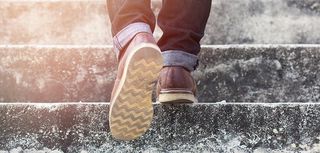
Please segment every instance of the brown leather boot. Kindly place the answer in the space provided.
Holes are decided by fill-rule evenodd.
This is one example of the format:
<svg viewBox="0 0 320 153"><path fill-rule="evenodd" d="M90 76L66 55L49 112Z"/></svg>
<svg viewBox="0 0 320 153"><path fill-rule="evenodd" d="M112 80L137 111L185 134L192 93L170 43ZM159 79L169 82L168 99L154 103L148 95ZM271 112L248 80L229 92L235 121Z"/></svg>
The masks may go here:
<svg viewBox="0 0 320 153"><path fill-rule="evenodd" d="M194 80L189 71L182 67L165 67L161 70L157 85L157 94L158 98L157 98L160 103L193 103L198 101L195 97L196 91L196 84Z"/></svg>
<svg viewBox="0 0 320 153"><path fill-rule="evenodd" d="M149 128L153 117L152 94L152 83L156 80L163 65L163 61L159 47L156 44L152 34L146 33L138 33L129 44L120 57L120 61L118 67L118 72L116 81L112 92L110 109L109 114L109 123L112 135L114 138L122 140L132 140L137 138L146 132Z"/></svg>

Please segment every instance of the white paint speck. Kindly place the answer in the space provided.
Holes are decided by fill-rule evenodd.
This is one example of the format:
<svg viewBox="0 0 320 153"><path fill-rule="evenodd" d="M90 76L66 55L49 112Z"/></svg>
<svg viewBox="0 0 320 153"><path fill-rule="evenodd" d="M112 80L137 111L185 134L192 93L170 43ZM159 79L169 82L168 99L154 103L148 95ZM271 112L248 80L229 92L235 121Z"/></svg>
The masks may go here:
<svg viewBox="0 0 320 153"><path fill-rule="evenodd" d="M45 80L41 78L36 80L38 81L36 83L40 91L42 91L45 86Z"/></svg>
<svg viewBox="0 0 320 153"><path fill-rule="evenodd" d="M16 147L18 148L14 148L9 151L11 153L18 153L22 152L22 148L20 147Z"/></svg>
<svg viewBox="0 0 320 153"><path fill-rule="evenodd" d="M273 133L278 134L279 133L277 129L273 129Z"/></svg>
<svg viewBox="0 0 320 153"><path fill-rule="evenodd" d="M16 84L20 84L21 82L22 76L23 75L17 72L14 74L14 75L16 79Z"/></svg>

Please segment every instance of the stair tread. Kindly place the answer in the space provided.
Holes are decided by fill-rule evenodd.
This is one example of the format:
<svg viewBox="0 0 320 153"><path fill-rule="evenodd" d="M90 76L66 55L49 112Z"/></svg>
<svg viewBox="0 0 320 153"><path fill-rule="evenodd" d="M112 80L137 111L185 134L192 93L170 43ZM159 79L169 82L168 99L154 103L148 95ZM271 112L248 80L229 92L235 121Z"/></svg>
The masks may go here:
<svg viewBox="0 0 320 153"><path fill-rule="evenodd" d="M230 105L259 105L266 106L271 105L269 106L288 105L320 105L320 102L276 102L272 103L260 102L228 102L225 101L221 102L197 102L199 103L190 104L190 106L203 106ZM0 105L14 105L18 106L23 105L45 106L64 105L80 105L78 106L85 105L110 105L110 102L35 102L37 103L31 102L0 102ZM153 105L165 105L167 104L162 104L158 102L153 102ZM186 104L181 104L184 105Z"/></svg>
<svg viewBox="0 0 320 153"><path fill-rule="evenodd" d="M264 149L272 151L287 150L292 151L316 149L318 143L320 119L320 104L316 103L280 104L245 104L239 103L227 104L166 105L154 105L155 110L153 122L151 128L144 136L137 140L124 143L114 140L110 135L108 124L108 115L109 103L94 103L50 104L46 103L38 104L22 103L20 104L0 104L0 131L0 150L11 150L18 147L23 150L32 149L40 150L44 148L59 150L66 152L79 152L83 150L90 152L100 152L107 151L111 152L119 150L124 151L151 151L154 149L159 151L163 150L184 152L189 151L193 152L201 150L206 150L210 152L216 152L219 150L235 150L250 152L259 149ZM300 148L296 146L304 146L307 148Z"/></svg>

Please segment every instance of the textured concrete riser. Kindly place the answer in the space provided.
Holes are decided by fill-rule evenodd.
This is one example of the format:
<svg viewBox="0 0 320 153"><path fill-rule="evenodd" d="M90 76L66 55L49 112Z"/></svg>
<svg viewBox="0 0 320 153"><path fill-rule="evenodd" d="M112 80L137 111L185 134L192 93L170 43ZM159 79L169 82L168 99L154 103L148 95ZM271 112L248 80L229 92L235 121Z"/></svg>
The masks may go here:
<svg viewBox="0 0 320 153"><path fill-rule="evenodd" d="M13 1L9 0L7 1L0 1L0 23L1 27L0 32L0 44L93 44L91 43L99 44L103 44L111 34L107 27L108 27L105 2L103 1L47 1Z"/></svg>
<svg viewBox="0 0 320 153"><path fill-rule="evenodd" d="M0 48L0 101L14 102L27 101L39 102L42 101L46 102L63 101L105 101L109 99L115 77L116 65L116 59L114 53L110 50L112 48L100 47L79 47L81 48L63 46L62 48L58 47L15 47L11 48L5 46Z"/></svg>
<svg viewBox="0 0 320 153"><path fill-rule="evenodd" d="M199 56L200 64L197 70L193 74L197 82L199 100L205 102L216 102L225 100L231 102L318 102L320 99L319 89L320 76L320 46L316 45L312 46L308 45L268 45L256 46L241 45L243 46L204 46ZM33 102L66 102L71 101L76 102L80 101L97 102L109 101L112 88L116 73L117 62L114 54L109 46L0 46L0 101L5 102L18 102L22 101Z"/></svg>
<svg viewBox="0 0 320 153"><path fill-rule="evenodd" d="M129 142L123 142L114 140L110 135L108 125L108 112L109 106L107 103L99 104L0 104L0 131L0 151L11 150L14 148L40 150L45 148L58 150L66 152L79 152L82 150L90 152L95 152L134 151L138 152L145 151L180 151L202 152L206 151L213 152L252 152L262 150L269 152L290 151L308 151L315 152L320 151L319 144L320 109L319 104L238 104L209 104L187 105L163 105L155 104L155 114L152 128L141 138L137 140Z"/></svg>
<svg viewBox="0 0 320 153"><path fill-rule="evenodd" d="M247 101L248 102L306 102L310 101L317 102L320 100L320 75L320 49L317 45L312 47L300 46L274 46L263 45L259 46L238 46L212 47L204 48L200 55L200 65L194 75L196 79L199 90L198 95L201 101L219 101L223 100L237 102Z"/></svg>
<svg viewBox="0 0 320 153"><path fill-rule="evenodd" d="M267 43L320 43L320 4L318 0L299 1L293 0L213 0L211 12L204 38L202 41L205 44L210 44ZM2 0L0 3L0 44L101 44L111 44L111 31L106 6L106 0L94 0L90 1L78 0L62 0L52 1L47 0L43 1L33 0ZM161 7L161 2L158 0L153 5L153 11L158 12ZM161 36L161 31L157 28L156 33L157 37Z"/></svg>

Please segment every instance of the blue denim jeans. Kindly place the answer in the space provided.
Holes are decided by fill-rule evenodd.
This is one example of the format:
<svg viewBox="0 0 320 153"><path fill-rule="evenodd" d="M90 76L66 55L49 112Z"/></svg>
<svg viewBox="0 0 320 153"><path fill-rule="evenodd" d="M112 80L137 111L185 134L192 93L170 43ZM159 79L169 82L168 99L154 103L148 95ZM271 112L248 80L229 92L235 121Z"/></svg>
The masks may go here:
<svg viewBox="0 0 320 153"><path fill-rule="evenodd" d="M158 42L158 46L162 50L165 62L165 66L183 66L190 70L194 70L197 64L197 55L200 51L200 41L204 34L205 27L208 19L211 7L211 0L162 0L162 7L159 14L157 23L164 33ZM134 36L136 34L140 32L147 32L151 33L155 30L156 18L151 9L151 4L150 0L107 0L107 4L109 15L112 25L112 33L114 37L114 44L116 48L121 49L121 46L125 46Z"/></svg>

